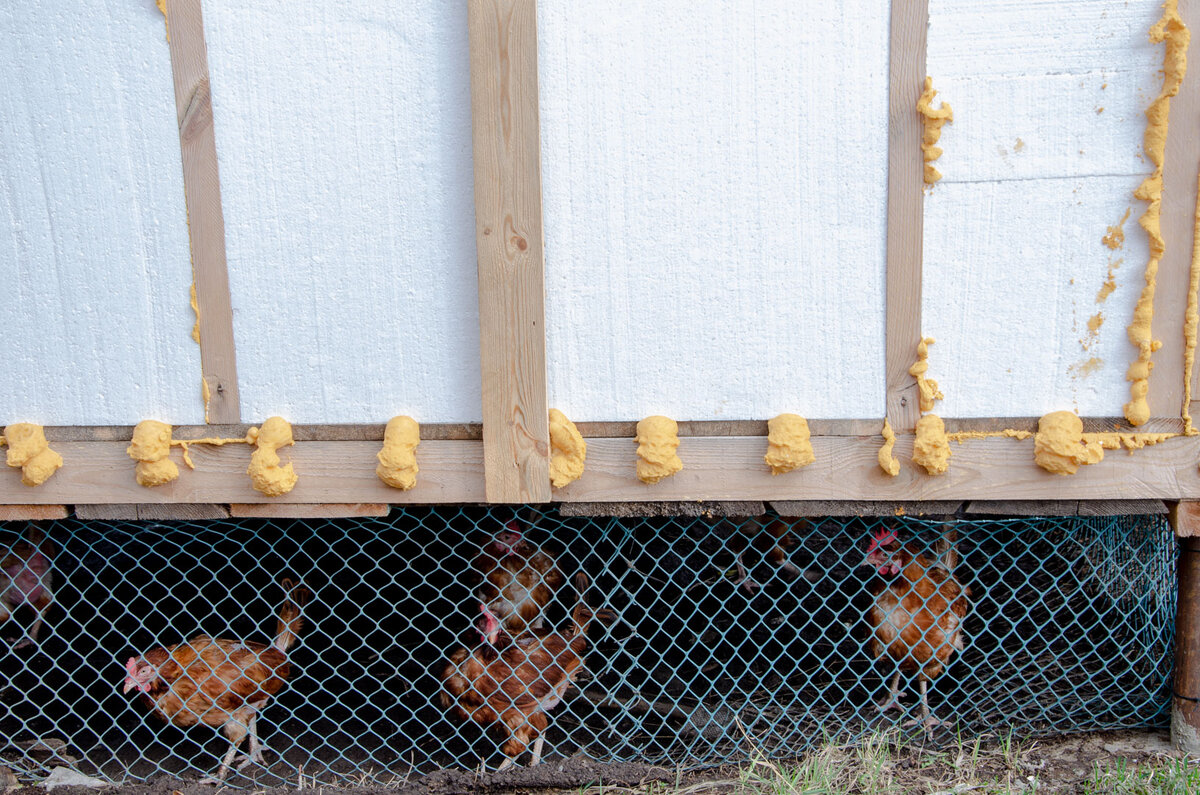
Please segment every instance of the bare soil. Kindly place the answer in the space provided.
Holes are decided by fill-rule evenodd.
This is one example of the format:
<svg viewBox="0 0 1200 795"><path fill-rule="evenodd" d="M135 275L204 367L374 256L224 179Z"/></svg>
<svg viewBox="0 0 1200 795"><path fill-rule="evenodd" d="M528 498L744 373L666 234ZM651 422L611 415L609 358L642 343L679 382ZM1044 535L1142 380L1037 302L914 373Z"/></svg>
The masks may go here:
<svg viewBox="0 0 1200 795"><path fill-rule="evenodd" d="M1018 741L1010 747L993 738L974 750L974 742L925 748L915 744L890 748L882 766L878 792L955 794L969 792L1014 792L1083 793L1097 770L1159 763L1176 757L1165 731L1129 730ZM244 790L259 795L281 795L299 792L356 795L456 795L460 793L520 793L524 795L595 792L610 788L626 791L669 794L686 791L687 795L735 791L744 793L767 792L767 784L743 777L738 766L689 771L637 764L602 764L578 755L567 759L551 759L534 768L516 767L503 772L476 772L443 770L411 779L359 787L300 780L293 786L258 788L248 781ZM146 783L109 788L132 795L211 795L216 791L234 792L164 776ZM98 791L79 787L56 788L58 795L94 795ZM9 792L31 795L45 791L34 786ZM847 767L856 764L852 753L845 754Z"/></svg>

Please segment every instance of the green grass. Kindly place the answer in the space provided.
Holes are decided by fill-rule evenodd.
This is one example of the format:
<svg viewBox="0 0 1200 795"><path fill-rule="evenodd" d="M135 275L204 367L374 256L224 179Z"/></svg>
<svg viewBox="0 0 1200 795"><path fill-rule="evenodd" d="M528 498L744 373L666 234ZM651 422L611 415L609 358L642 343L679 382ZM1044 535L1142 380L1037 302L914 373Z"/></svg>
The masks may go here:
<svg viewBox="0 0 1200 795"><path fill-rule="evenodd" d="M1132 765L1123 760L1107 765L1096 763L1092 776L1082 788L1085 793L1121 795L1187 795L1200 792L1200 764L1186 759L1169 759L1153 764Z"/></svg>
<svg viewBox="0 0 1200 795"><path fill-rule="evenodd" d="M925 747L908 735L892 730L873 733L851 743L827 737L803 758L787 761L772 759L747 736L746 741L751 761L725 779L681 774L673 781L647 783L639 787L594 787L579 789L575 795L987 795L1071 793L1077 795L1200 795L1200 762L1168 753L1160 741L1148 735L1144 744L1135 737L1114 738L1121 753L1132 753L1132 759L1103 750L1111 742L1093 735L1037 740L1015 738L1011 733L981 737L962 738L936 747Z"/></svg>

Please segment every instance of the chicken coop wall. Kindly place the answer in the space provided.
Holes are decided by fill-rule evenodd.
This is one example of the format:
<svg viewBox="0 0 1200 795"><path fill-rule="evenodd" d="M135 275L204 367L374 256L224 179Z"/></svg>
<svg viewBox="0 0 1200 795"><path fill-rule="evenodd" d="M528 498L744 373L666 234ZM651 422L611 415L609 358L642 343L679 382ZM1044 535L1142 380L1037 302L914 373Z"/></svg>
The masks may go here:
<svg viewBox="0 0 1200 795"><path fill-rule="evenodd" d="M960 642L928 685L934 740L958 735L1041 734L1166 724L1171 685L1176 548L1173 534L1162 517L1042 518L932 522L909 518L813 520L565 517L545 508L453 508L399 509L386 518L327 521L245 520L195 523L86 523L75 520L4 526L12 554L29 561L36 547L50 564L53 601L35 641L30 607L19 607L0 631L15 643L0 668L0 726L10 740L5 763L30 782L63 765L119 783L166 775L190 780L213 774L230 744L207 726L180 727L157 718L137 692L121 693L132 663L200 634L229 639L230 656L273 642L286 578L298 579L309 593L296 645L287 651L290 675L258 712L264 758L228 775L232 786L268 786L309 776L323 782L410 780L427 772L501 764L503 732L463 720L444 701L447 659L459 648L461 660L481 653L480 606L488 546L519 532L518 557L546 556L536 568L560 573L530 632L571 637L577 573L587 574L586 602L595 616L578 651L583 664L558 704L539 696L547 722L543 757L698 768L760 757L789 758L833 736L852 743L875 731L897 729L921 714L917 679L903 674L899 711L878 712L897 663L872 654L870 613L887 581L864 563L872 540L893 531L931 577L955 579L968 595Z"/></svg>

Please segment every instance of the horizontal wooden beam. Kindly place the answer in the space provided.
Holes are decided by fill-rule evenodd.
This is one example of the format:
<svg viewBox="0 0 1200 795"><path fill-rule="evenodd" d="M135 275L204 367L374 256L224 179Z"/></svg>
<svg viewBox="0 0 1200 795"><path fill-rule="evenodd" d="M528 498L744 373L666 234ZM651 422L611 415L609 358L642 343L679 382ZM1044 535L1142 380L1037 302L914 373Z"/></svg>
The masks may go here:
<svg viewBox="0 0 1200 795"><path fill-rule="evenodd" d="M561 503L560 512L562 516L649 517L674 516L715 518L741 518L762 515L767 511L763 501L733 501L713 502L709 501L651 502L571 502Z"/></svg>
<svg viewBox="0 0 1200 795"><path fill-rule="evenodd" d="M1110 450L1101 463L1083 468L1074 476L1052 476L1034 465L1032 441L993 437L953 444L950 470L933 478L911 464L912 436L900 435L894 452L903 464L899 477L889 478L877 467L877 437L812 437L817 462L794 472L773 477L763 462L766 441L760 437L684 437L679 450L685 470L655 485L642 484L635 476L635 442L627 438L589 439L586 471L580 480L553 494L556 501L585 503L717 501L857 501L901 505L908 514L908 502L988 500L1002 494L1009 500L1175 500L1200 498L1200 437L1178 437L1134 453ZM408 493L388 488L375 476L377 441L301 442L283 451L284 460L293 461L300 480L293 492L278 498L267 498L252 489L246 473L248 450L242 445L191 448L197 470L181 467L178 481L152 489L137 486L125 442L60 442L55 445L66 465L41 487L24 487L16 470L0 471L0 504L265 503L321 504L326 503L417 504L486 502L481 441L423 441L417 452L420 471L417 486Z"/></svg>
<svg viewBox="0 0 1200 795"><path fill-rule="evenodd" d="M922 502L904 501L830 500L778 500L770 503L773 510L780 515L786 517L870 517L893 516L936 517L956 514L963 504L961 500L926 501Z"/></svg>
<svg viewBox="0 0 1200 795"><path fill-rule="evenodd" d="M30 505L25 504L17 505L0 505L0 522L9 521L28 521L65 519L69 514L67 506L59 504Z"/></svg>
<svg viewBox="0 0 1200 795"><path fill-rule="evenodd" d="M350 424L293 424L293 435L297 442L326 441L382 441L386 424L381 422ZM713 420L709 421L678 421L678 434L681 438L726 437L740 436L751 437L767 435L767 420ZM120 441L129 442L135 426L45 426L46 437L51 442ZM883 420L879 419L808 419L812 436L857 436L878 438ZM1037 430L1038 417L1015 417L1011 418L944 418L947 432L1016 430L1033 432ZM482 440L482 426L478 423L430 423L419 426L422 441L465 440ZM585 438L633 438L636 434L636 420L595 422L581 421L575 424ZM179 425L172 428L175 440L212 436L241 438L253 424L235 424L199 426ZM1084 417L1084 431L1100 432L1118 429L1131 430L1122 417ZM1152 418L1135 431L1179 433L1184 428L1180 418ZM1200 401L1196 401L1196 413L1200 417Z"/></svg>
<svg viewBox="0 0 1200 795"><path fill-rule="evenodd" d="M989 438L951 444L953 455L948 473L931 477L911 464L913 437L906 435L898 437L894 453L904 464L898 477L888 477L877 467L878 439L870 437L812 437L816 462L800 470L773 477L762 461L766 446L761 438L684 438L678 451L684 463L683 472L651 486L637 481L634 468L634 443L628 439L589 439L586 470L582 478L554 495L560 501L735 500L856 500L889 502L992 499L1000 493L1011 499L1048 500L1178 499L1200 493L1200 437L1178 437L1132 454L1110 450L1101 463L1083 468L1074 476L1049 475L1034 464L1032 440Z"/></svg>
<svg viewBox="0 0 1200 795"><path fill-rule="evenodd" d="M321 518L374 517L388 516L391 507L385 503L339 503L301 504L250 503L229 505L231 515L236 518L256 517L261 518L303 518L308 519Z"/></svg>
<svg viewBox="0 0 1200 795"><path fill-rule="evenodd" d="M221 519L227 519L230 515L229 506L209 503L113 503L111 504L78 504L75 509L75 517L82 520L101 521L195 521Z"/></svg>
<svg viewBox="0 0 1200 795"><path fill-rule="evenodd" d="M386 422L365 424L293 424L292 429L296 442L325 441L383 441ZM46 437L50 442L131 441L134 426L45 426ZM481 425L473 423L421 424L420 433L422 440L479 440L481 436ZM209 437L243 438L254 424L233 424L199 426L179 425L173 427L173 438L180 440Z"/></svg>
<svg viewBox="0 0 1200 795"><path fill-rule="evenodd" d="M180 463L180 477L174 482L154 488L141 487L134 481L134 462L126 455L126 442L60 442L53 447L64 457L64 467L42 486L32 488L21 485L19 470L0 471L0 503L126 504L131 503L417 503L483 503L484 498L481 442L467 441L423 442L418 450L420 473L416 487L406 492L387 487L375 474L379 442L304 442L280 451L282 459L294 463L300 481L290 493L277 498L266 497L253 489L246 473L250 453L244 444L223 447L191 446L191 456L197 467L193 471ZM179 464L180 452L174 451L171 458Z"/></svg>
<svg viewBox="0 0 1200 795"><path fill-rule="evenodd" d="M1133 499L1129 500L977 500L969 502L964 513L971 515L1012 516L1070 516L1097 517L1131 515L1160 515L1169 513L1167 505L1162 499Z"/></svg>

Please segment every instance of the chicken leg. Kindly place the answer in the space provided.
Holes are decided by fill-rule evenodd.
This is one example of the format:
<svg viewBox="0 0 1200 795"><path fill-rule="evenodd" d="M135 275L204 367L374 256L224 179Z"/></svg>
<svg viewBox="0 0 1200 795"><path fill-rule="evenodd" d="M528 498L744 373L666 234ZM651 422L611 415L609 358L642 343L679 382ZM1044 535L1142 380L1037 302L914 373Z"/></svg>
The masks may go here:
<svg viewBox="0 0 1200 795"><path fill-rule="evenodd" d="M542 751L543 748L544 736L539 734L532 747L531 758L529 765L531 767L535 766L539 764Z"/></svg>
<svg viewBox="0 0 1200 795"><path fill-rule="evenodd" d="M237 751L248 732L247 725L235 718L225 725L224 730L230 741L230 747L224 757L216 775L204 778L198 783L205 784L219 784L223 782L229 771L232 762Z"/></svg>
<svg viewBox="0 0 1200 795"><path fill-rule="evenodd" d="M907 721L904 725L905 727L921 725L927 735L932 735L933 729L939 726L948 725L947 723L938 719L932 715L928 705L927 692L927 681L923 676L919 676L919 684L921 703L921 712L922 716L920 720L913 720Z"/></svg>
<svg viewBox="0 0 1200 795"><path fill-rule="evenodd" d="M898 670L893 677L890 689L890 695L888 699L875 703L879 712L886 712L893 709L902 709L899 699L907 695L899 690L899 683L900 673Z"/></svg>
<svg viewBox="0 0 1200 795"><path fill-rule="evenodd" d="M261 745L256 730L256 725L257 713L253 713L250 718L248 727L249 735L249 753L240 758L238 766L239 771L252 763L257 763L265 766L265 761L261 749Z"/></svg>

